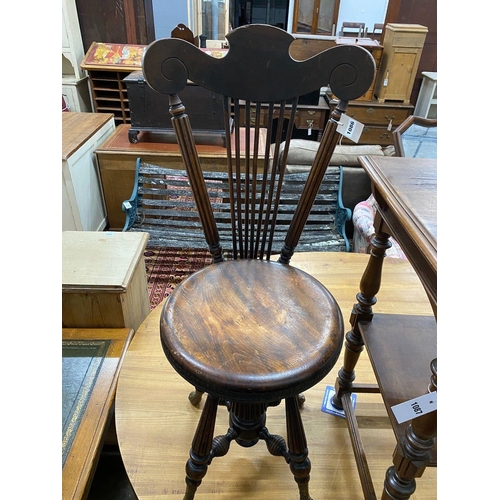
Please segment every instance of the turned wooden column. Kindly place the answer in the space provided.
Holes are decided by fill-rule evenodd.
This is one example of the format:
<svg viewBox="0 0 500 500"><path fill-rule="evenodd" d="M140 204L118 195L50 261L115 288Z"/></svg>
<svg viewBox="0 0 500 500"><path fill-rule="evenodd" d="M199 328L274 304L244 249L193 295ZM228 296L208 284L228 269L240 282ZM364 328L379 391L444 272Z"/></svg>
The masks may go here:
<svg viewBox="0 0 500 500"><path fill-rule="evenodd" d="M351 392L355 376L355 367L364 348L364 343L358 325L360 321L371 321L373 316L372 308L377 301L376 295L380 289L383 263L386 252L392 245L389 240L390 236L380 216L377 211L374 223L376 231L371 241L369 261L360 282L360 291L356 296L357 302L353 307L350 318L351 329L347 332L346 336L343 367L339 370L335 385L335 394L332 401L333 405L339 408L343 408L341 399L344 392Z"/></svg>

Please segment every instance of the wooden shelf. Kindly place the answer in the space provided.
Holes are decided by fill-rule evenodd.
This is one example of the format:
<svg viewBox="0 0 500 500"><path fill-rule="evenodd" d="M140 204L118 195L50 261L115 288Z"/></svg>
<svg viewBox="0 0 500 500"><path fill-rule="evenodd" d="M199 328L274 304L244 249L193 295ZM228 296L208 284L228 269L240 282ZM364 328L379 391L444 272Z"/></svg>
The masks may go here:
<svg viewBox="0 0 500 500"><path fill-rule="evenodd" d="M141 68L142 56L146 46L142 45L111 44L94 42L88 50L80 67L88 72L93 104L95 112L114 113L116 125L131 123L126 82L122 81L133 71Z"/></svg>
<svg viewBox="0 0 500 500"><path fill-rule="evenodd" d="M368 354L397 440L402 443L408 422L399 424L396 419L391 408L396 405L427 393L431 373L430 362L437 357L437 335L436 322L434 316L415 316L403 315L375 314L371 322L360 322L360 330ZM437 466L437 443L431 452L430 466Z"/></svg>

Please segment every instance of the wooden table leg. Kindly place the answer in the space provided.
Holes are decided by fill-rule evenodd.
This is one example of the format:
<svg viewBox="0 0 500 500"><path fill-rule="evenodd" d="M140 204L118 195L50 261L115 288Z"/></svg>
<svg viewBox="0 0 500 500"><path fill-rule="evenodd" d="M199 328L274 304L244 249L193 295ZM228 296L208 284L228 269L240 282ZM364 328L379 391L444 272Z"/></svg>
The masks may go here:
<svg viewBox="0 0 500 500"><path fill-rule="evenodd" d="M355 367L360 355L364 348L364 343L357 324L361 321L371 321L373 316L372 307L377 302L376 295L380 289L383 261L387 249L391 248L390 236L386 231L382 220L378 217L375 221L377 230L371 241L369 261L360 282L360 291L356 296L357 302L353 307L350 319L351 329L346 335L344 362L339 372L335 385L335 394L332 401L333 405L339 408L343 407L341 400L343 392L352 392L352 385L355 378Z"/></svg>
<svg viewBox="0 0 500 500"><path fill-rule="evenodd" d="M437 410L413 419L406 429L404 442L396 447L393 456L393 465L387 471L384 483L384 489L381 500L408 500L416 489L415 479L422 476L429 461L429 451L433 448L437 432ZM431 362L432 377L428 392L437 391L437 358Z"/></svg>

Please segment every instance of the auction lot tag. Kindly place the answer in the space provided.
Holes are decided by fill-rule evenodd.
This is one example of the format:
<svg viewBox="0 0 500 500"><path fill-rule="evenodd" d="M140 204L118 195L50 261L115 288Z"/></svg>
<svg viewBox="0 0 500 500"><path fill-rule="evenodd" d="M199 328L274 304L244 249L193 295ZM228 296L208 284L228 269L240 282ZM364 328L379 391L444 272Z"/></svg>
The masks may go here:
<svg viewBox="0 0 500 500"><path fill-rule="evenodd" d="M399 404L392 407L391 408L395 416L398 423L402 423L431 412L437 410L437 392L435 391Z"/></svg>
<svg viewBox="0 0 500 500"><path fill-rule="evenodd" d="M343 113L337 125L337 130L340 134L356 143L358 142L364 127L365 126L361 123Z"/></svg>

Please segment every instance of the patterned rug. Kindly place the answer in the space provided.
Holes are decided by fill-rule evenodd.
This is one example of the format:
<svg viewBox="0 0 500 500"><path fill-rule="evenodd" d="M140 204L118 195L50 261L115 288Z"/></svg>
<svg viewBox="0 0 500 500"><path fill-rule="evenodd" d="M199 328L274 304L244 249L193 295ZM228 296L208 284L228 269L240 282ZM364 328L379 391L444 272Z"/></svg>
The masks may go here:
<svg viewBox="0 0 500 500"><path fill-rule="evenodd" d="M144 251L148 290L150 301L151 310L155 308L163 299L167 297L178 284L189 275L211 263L211 257L208 250L179 249L161 248L148 248Z"/></svg>

